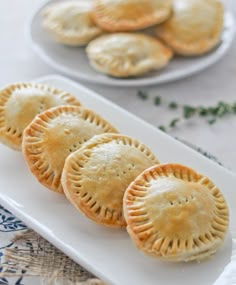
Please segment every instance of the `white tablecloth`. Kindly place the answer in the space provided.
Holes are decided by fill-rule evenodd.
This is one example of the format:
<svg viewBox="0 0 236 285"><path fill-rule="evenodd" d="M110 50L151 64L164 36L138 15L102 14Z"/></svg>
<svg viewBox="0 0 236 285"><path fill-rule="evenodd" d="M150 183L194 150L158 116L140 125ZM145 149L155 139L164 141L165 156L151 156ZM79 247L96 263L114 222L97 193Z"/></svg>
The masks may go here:
<svg viewBox="0 0 236 285"><path fill-rule="evenodd" d="M168 111L166 107L161 106L156 108L153 103L153 98L158 95L168 102L173 101L185 104L196 105L213 105L222 100L229 102L236 101L236 38L230 50L224 58L206 70L189 78L172 83L140 89L144 90L150 94L149 100L145 101L141 100L136 96L137 88L132 88L108 87L100 85L95 85L82 82L85 85L145 120L157 126L164 124L177 115L172 112ZM31 14L34 8L38 5L40 1L32 0L0 0L0 88L6 84L17 81L27 81L45 75L57 73L56 71L45 65L38 56L34 54L27 42L26 37L26 27ZM236 171L236 115L221 120L213 125L209 126L204 120L195 119L180 125L169 133L170 134L184 140L191 142L196 145L215 155L224 165L234 171ZM226 6L236 15L236 0L224 0Z"/></svg>

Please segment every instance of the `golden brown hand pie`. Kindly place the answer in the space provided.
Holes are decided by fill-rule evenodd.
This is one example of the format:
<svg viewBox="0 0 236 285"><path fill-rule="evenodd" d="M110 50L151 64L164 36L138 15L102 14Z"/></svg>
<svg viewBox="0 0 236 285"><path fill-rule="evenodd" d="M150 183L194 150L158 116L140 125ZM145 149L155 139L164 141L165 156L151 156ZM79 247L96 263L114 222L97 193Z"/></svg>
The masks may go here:
<svg viewBox="0 0 236 285"><path fill-rule="evenodd" d="M164 21L170 16L171 10L171 0L94 0L93 15L94 19L99 26L108 31L112 32L127 31L131 31L141 29L160 23Z"/></svg>
<svg viewBox="0 0 236 285"><path fill-rule="evenodd" d="M58 192L63 193L62 185L60 181L62 171L66 157L71 153L81 147L81 145L95 135L107 132L118 132L108 122L92 111L84 108L73 106L61 106L52 108L37 116L25 130L23 136L22 150L26 161L30 170L43 185L52 190Z"/></svg>
<svg viewBox="0 0 236 285"><path fill-rule="evenodd" d="M90 14L92 5L90 1L84 0L79 1L68 1L56 3L51 4L45 7L42 12L43 20L43 26L50 34L54 39L60 43L71 46L82 46L87 44L91 40L103 32L94 22Z"/></svg>
<svg viewBox="0 0 236 285"><path fill-rule="evenodd" d="M21 150L22 135L25 128L33 119L36 115L52 107L60 105L80 105L79 101L72 95L64 91L43 84L33 83L16 83L8 86L1 90L0 91L0 141L10 147L16 150Z"/></svg>
<svg viewBox="0 0 236 285"><path fill-rule="evenodd" d="M220 38L223 26L223 20L224 12L222 4L217 0L174 0L173 5L173 13L172 17L162 24L157 27L157 35L169 45L176 53L187 56L201 55L209 51L213 48L220 42Z"/></svg>
<svg viewBox="0 0 236 285"><path fill-rule="evenodd" d="M161 69L167 65L172 56L172 51L155 38L142 34L118 33L117 34L105 35L94 40L87 46L86 51L92 66L99 71L117 77L127 77L140 75L153 70Z"/></svg>
<svg viewBox="0 0 236 285"><path fill-rule="evenodd" d="M124 135L114 134L104 134L96 136L85 144L80 149L69 156L66 160L62 176L62 183L64 190L66 196L72 204L89 218L99 224L115 227L123 227L126 223L124 219L122 205L123 195L125 190L132 180L146 168L158 163L155 157L145 145L130 137Z"/></svg>
<svg viewBox="0 0 236 285"><path fill-rule="evenodd" d="M127 229L131 238L138 248L146 253L166 260L175 261L181 261L200 260L214 254L217 249L222 245L228 225L228 210L227 205L219 189L206 177L185 166L176 164L164 164L152 167L146 170L133 181L126 191L124 197L124 213L127 223Z"/></svg>

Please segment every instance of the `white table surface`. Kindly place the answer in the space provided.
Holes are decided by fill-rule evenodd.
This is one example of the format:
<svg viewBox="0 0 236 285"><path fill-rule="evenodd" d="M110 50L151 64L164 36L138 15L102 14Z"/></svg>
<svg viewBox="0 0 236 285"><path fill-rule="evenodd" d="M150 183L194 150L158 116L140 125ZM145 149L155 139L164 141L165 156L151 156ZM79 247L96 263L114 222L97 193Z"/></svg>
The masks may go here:
<svg viewBox="0 0 236 285"><path fill-rule="evenodd" d="M37 77L57 72L45 64L31 49L26 40L26 28L28 20L33 10L40 4L40 0L0 0L0 87L16 81L30 80ZM207 105L213 105L222 100L229 102L236 101L236 38L232 47L225 57L211 67L199 74L183 80L158 86L154 86L142 89L149 93L151 98L160 95L168 101L176 101L184 104ZM217 156L223 163L226 166L236 172L236 116L231 116L221 120L212 126L210 126L202 120L195 119L183 124L170 132L170 134L195 144ZM158 107L154 106L151 99L148 101L143 101L136 97L137 88L129 88L111 87L89 84L85 82L80 82L147 121L157 126L169 121L174 117L176 117L176 113L170 112L164 107ZM232 12L236 15L236 4L235 0L224 0L225 3Z"/></svg>
<svg viewBox="0 0 236 285"><path fill-rule="evenodd" d="M159 86L154 86L140 89L147 91L150 95L149 101L141 101L136 95L138 88L131 88L109 87L81 82L83 84L147 121L157 126L164 124L177 116L175 113L168 111L166 107L157 107L153 105L152 100L157 94L167 101L174 101L185 104L202 105L213 105L222 100L229 102L236 101L236 38L230 50L224 58L206 70L187 79ZM18 81L27 81L45 75L58 73L46 65L41 60L31 49L26 40L26 26L32 12L35 7L40 4L40 0L0 0L0 88L7 84ZM225 166L236 172L236 116L231 116L222 120L211 126L199 119L195 119L181 125L169 133L199 146L218 157ZM225 4L236 15L236 0L224 0ZM29 280L27 284L33 284ZM34 280L34 284L39 283Z"/></svg>
<svg viewBox="0 0 236 285"><path fill-rule="evenodd" d="M46 65L31 49L26 40L26 28L28 20L33 10L41 2L38 0L0 0L0 87L12 82L32 79L44 75L55 73L57 72ZM207 105L215 104L220 100L231 102L236 99L236 38L230 50L224 58L206 70L189 78L175 82L152 87L144 88L152 97L160 95L168 101L175 101L186 104ZM201 120L193 120L180 126L174 130L169 133L199 146L217 156L222 161L224 165L236 172L236 116L230 116L211 126ZM111 100L147 121L158 126L170 120L177 115L173 112L169 112L163 107L158 107L154 106L151 99L147 103L136 97L137 88L131 88L109 87L81 82L88 87L95 90L102 95ZM236 14L236 4L235 0L224 0L225 4Z"/></svg>

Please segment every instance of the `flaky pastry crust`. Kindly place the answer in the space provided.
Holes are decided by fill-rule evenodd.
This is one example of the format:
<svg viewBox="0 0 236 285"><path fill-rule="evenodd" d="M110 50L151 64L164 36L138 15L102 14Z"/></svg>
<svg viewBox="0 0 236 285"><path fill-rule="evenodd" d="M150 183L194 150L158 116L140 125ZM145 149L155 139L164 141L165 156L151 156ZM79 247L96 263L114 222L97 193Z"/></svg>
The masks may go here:
<svg viewBox="0 0 236 285"><path fill-rule="evenodd" d="M80 106L80 102L73 96L69 93L44 84L34 83L17 83L6 86L4 89L0 90L0 141L13 149L20 151L21 147L23 131L36 115L52 107L60 105L75 105Z"/></svg>
<svg viewBox="0 0 236 285"><path fill-rule="evenodd" d="M96 37L102 33L102 31L95 23L91 16L91 12L92 6L91 2L86 0L81 0L79 1L69 1L54 3L46 6L42 11L42 15L43 19L42 24L45 30L49 32L52 37L59 43L71 46L83 46Z"/></svg>
<svg viewBox="0 0 236 285"><path fill-rule="evenodd" d="M146 170L135 179L126 190L123 203L124 207L124 213L127 223L127 230L131 238L136 246L145 253L165 260L174 261L182 261L199 260L211 256L223 243L226 233L228 225L228 208L225 200L219 189L205 176L185 166L177 164L165 164L152 167Z"/></svg>
<svg viewBox="0 0 236 285"><path fill-rule="evenodd" d="M91 65L100 72L108 74L117 77L128 77L141 75L150 71L164 68L168 63L172 56L172 51L155 38L143 34L121 33L105 35L94 40L87 46L86 51Z"/></svg>
<svg viewBox="0 0 236 285"><path fill-rule="evenodd" d="M174 0L173 4L173 15L165 22L156 28L157 34L161 39L173 49L175 53L185 56L194 56L201 55L213 49L220 41L223 24L224 10L221 2L217 0Z"/></svg>
<svg viewBox="0 0 236 285"><path fill-rule="evenodd" d="M101 28L110 32L123 32L136 30L141 29L160 23L164 21L170 16L171 12L171 0L105 0L94 0L93 9L93 17L95 21Z"/></svg>
<svg viewBox="0 0 236 285"><path fill-rule="evenodd" d="M85 215L97 223L107 226L116 227L124 227L126 224L123 214L123 208L122 204L123 196L125 190L132 180L146 168L158 163L158 162L147 146L130 137L124 135L114 134L104 134L96 136L89 141L81 148L69 156L66 160L62 176L62 183L64 190L66 196L71 203Z"/></svg>
<svg viewBox="0 0 236 285"><path fill-rule="evenodd" d="M61 174L64 166L65 160L69 154L80 148L83 144L95 135L107 132L115 133L117 130L97 114L91 110L80 107L72 106L61 106L52 108L37 116L25 130L23 136L22 148L25 159L29 168L38 181L49 189L63 194L63 189L61 183Z"/></svg>

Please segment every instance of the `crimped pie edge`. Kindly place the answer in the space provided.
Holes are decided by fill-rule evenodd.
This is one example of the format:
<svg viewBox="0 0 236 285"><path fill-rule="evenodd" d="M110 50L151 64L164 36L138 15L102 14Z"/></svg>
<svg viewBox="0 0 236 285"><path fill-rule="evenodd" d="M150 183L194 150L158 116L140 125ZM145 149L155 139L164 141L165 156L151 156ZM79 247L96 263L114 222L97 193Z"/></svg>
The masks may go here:
<svg viewBox="0 0 236 285"><path fill-rule="evenodd" d="M102 224L111 227L125 227L126 223L124 217L118 212L116 216L118 221L116 219L109 221L97 215L94 215L94 211L89 211L84 200L88 199L87 195L83 196L75 201L74 202L73 196L71 189L78 194L79 194L80 189L78 188L82 187L79 182L80 179L73 181L70 180L69 176L72 177L71 170L72 168L75 171L74 176L79 175L79 169L83 167L90 158L89 154L89 150L90 150L101 144L108 143L115 140L116 142L122 141L122 143L130 145L140 149L140 151L144 152L147 156L151 156L155 163L154 164L160 163L159 162L147 146L141 143L137 140L128 136L119 134L114 134L104 134L95 136L86 143L78 150L67 157L64 167L62 175L62 183L66 197L77 209L90 219L99 224ZM88 203L94 202L89 198ZM78 186L73 188L73 184ZM99 214L102 212L100 208Z"/></svg>
<svg viewBox="0 0 236 285"><path fill-rule="evenodd" d="M84 107L68 105L61 106L55 107L49 109L35 117L35 118L31 123L25 130L23 135L23 139L22 148L25 159L30 170L36 177L39 182L49 189L55 192L64 193L60 180L61 178L61 173L55 177L54 169L52 169L53 173L52 173L46 178L43 173L41 174L40 165L43 166L45 162L44 158L40 158L40 142L40 138L38 147L36 142L36 147L39 151L39 154L33 153L36 151L29 151L32 145L32 138L37 141L37 136L31 136L31 131L39 131L40 133L40 128L44 128L47 120L52 120L58 117L62 114L70 114L74 112L82 115L81 117L85 120L87 120L96 127L101 126L104 130L104 132L117 132L117 130L99 115L93 111ZM54 176L56 181L52 185L45 180L51 177L54 181ZM39 155L39 156L36 161L38 165L34 165L36 155ZM72 145L70 152L74 152L74 150Z"/></svg>
<svg viewBox="0 0 236 285"><path fill-rule="evenodd" d="M212 181L204 175L198 173L194 170L184 165L171 163L161 164L148 168L142 173L130 184L125 193L123 203L125 218L127 222L127 230L133 242L140 250L149 255L170 261L184 261L201 260L214 254L216 251L223 243L228 226L229 218L228 206L222 194ZM139 209L140 205L138 206L132 205L132 199L140 199L137 197L145 197L145 192L148 188L147 184L158 177L168 177L169 174L181 179L188 181L193 181L207 187L211 192L215 202L217 209L221 214L220 219L218 216L214 217L215 227L218 225L219 229L215 231L213 235L217 237L211 246L202 247L202 249L198 251L189 253L185 251L188 244L181 242L177 243L171 240L171 245L175 244L179 244L184 254L178 253L175 257L161 252L161 248L164 242L160 243L158 250L148 248L145 244L147 236L148 235L144 233L149 230L150 226L149 224L139 225L140 236L134 228L136 223L131 221L137 219L136 214L132 216L131 212L136 211L143 215L143 210ZM204 237L199 237L199 241L193 240L195 245L204 243L204 239L210 239L207 232ZM144 193L135 196L135 193L141 192L139 190ZM168 251L168 248L164 250ZM163 237L165 242L165 237Z"/></svg>

